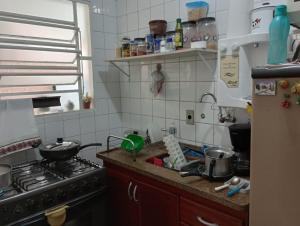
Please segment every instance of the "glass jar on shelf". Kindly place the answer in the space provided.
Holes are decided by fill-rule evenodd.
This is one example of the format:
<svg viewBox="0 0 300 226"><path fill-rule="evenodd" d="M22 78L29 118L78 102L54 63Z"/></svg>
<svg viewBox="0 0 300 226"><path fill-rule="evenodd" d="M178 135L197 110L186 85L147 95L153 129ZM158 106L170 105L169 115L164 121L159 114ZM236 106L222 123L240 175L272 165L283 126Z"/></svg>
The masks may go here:
<svg viewBox="0 0 300 226"><path fill-rule="evenodd" d="M135 38L135 42L137 43L137 56L139 56L146 55L147 53L147 48L145 40L145 38Z"/></svg>
<svg viewBox="0 0 300 226"><path fill-rule="evenodd" d="M191 42L193 41L196 31L196 22L194 21L187 21L182 23L183 31L183 42L184 40L183 47L186 48L191 48Z"/></svg>
<svg viewBox="0 0 300 226"><path fill-rule="evenodd" d="M214 17L204 17L206 18L201 18L197 23L197 31L194 40L197 41L205 41L207 45L207 48L210 49L216 50L218 46L218 34L216 25L216 21Z"/></svg>
<svg viewBox="0 0 300 226"><path fill-rule="evenodd" d="M136 56L137 56L137 51L138 45L136 41L134 40L135 41L130 41L130 55L131 57Z"/></svg>
<svg viewBox="0 0 300 226"><path fill-rule="evenodd" d="M166 47L169 52L171 52L176 50L175 42L175 38L176 32L174 31L170 31L166 32Z"/></svg>
<svg viewBox="0 0 300 226"><path fill-rule="evenodd" d="M130 57L130 38L128 37L123 37L121 41L121 47L122 45L121 52L122 52L121 56L124 57Z"/></svg>

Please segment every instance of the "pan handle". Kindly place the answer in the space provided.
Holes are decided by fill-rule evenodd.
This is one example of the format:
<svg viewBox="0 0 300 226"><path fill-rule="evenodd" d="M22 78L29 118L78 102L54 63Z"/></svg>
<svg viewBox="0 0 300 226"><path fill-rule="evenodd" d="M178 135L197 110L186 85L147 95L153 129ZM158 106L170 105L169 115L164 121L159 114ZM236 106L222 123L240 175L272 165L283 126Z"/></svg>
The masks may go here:
<svg viewBox="0 0 300 226"><path fill-rule="evenodd" d="M196 169L194 169L190 171L186 172L179 172L180 176L182 177L197 176L202 176L202 174L198 168Z"/></svg>
<svg viewBox="0 0 300 226"><path fill-rule="evenodd" d="M212 159L209 165L209 179L212 180L213 180L213 172L216 162L216 160L214 159Z"/></svg>
<svg viewBox="0 0 300 226"><path fill-rule="evenodd" d="M80 146L79 150L80 148L80 150L84 149L88 147L95 146L102 146L102 143L93 143L89 144Z"/></svg>

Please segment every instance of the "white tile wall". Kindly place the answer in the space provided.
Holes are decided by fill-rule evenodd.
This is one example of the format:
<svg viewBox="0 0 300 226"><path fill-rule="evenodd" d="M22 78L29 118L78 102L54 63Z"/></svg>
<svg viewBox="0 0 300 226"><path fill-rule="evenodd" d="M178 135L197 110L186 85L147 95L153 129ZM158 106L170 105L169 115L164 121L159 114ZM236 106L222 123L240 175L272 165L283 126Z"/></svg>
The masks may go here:
<svg viewBox="0 0 300 226"><path fill-rule="evenodd" d="M130 66L131 80L120 80L121 92L122 122L124 129L146 129L150 122L154 123L162 128L171 126L175 126L178 130L177 135L180 139L186 142L196 144L213 144L231 146L227 125L219 124L217 119L218 113L218 108L212 104L213 100L209 97L204 98L204 103L199 103L201 95L206 92L215 92L215 73L211 73L205 65L200 59L192 57L192 58L173 59L158 62L162 64L162 70L166 77L164 89L158 97L154 97L149 88L152 80L151 74L156 68L156 62L144 62L140 64L135 63ZM143 36L149 32L148 23L149 19L165 19L172 25L168 28L174 26L176 19L180 16L183 20L187 19L185 4L188 0L118 0L118 27L119 37L129 34L132 39L136 35ZM208 0L210 7L210 11L209 16L214 16L217 20L217 25L220 36L226 36L226 23L228 14L229 0ZM186 110L195 110L195 125L186 125L185 120L186 114ZM240 112L236 114L243 121L247 121L247 116L244 116L244 112ZM215 71L216 68L216 61L214 60L208 62ZM128 17L127 22L127 24L124 23L124 17ZM127 11L122 8L127 8Z"/></svg>

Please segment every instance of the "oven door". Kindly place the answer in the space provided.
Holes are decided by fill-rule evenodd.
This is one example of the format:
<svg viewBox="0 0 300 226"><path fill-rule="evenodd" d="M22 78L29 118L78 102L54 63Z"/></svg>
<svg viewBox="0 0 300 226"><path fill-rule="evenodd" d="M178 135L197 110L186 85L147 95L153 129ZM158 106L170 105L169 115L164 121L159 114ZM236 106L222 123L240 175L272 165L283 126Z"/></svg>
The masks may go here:
<svg viewBox="0 0 300 226"><path fill-rule="evenodd" d="M62 226L107 226L106 212L106 193L102 190L97 192L91 193L81 197L64 204L69 207L66 210L66 218L65 222ZM45 212L40 212L40 213L30 216L27 218L12 224L9 224L9 226L49 226Z"/></svg>

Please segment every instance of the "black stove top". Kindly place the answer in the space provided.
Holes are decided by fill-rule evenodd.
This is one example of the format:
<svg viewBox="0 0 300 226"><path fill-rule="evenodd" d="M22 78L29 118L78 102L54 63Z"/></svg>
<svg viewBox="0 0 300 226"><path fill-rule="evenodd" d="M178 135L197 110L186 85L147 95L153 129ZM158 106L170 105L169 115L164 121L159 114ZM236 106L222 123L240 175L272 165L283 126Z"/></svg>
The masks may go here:
<svg viewBox="0 0 300 226"><path fill-rule="evenodd" d="M17 167L13 169L12 173L12 177L15 184L20 188L25 191L31 191L41 187L47 186L48 185L62 180L64 178L61 178L55 174L44 168L42 166L40 162L30 162L32 163L25 164Z"/></svg>
<svg viewBox="0 0 300 226"><path fill-rule="evenodd" d="M76 158L77 159L72 159L67 161L61 162L51 162L43 161L41 164L43 167L51 171L56 173L58 175L63 178L70 178L75 177L81 174L90 172L91 171L95 170L98 166L95 165L85 160Z"/></svg>
<svg viewBox="0 0 300 226"><path fill-rule="evenodd" d="M45 160L39 161L34 161L18 165L13 168L12 173L13 185L9 188L5 188L0 190L0 196L10 192L10 196L18 194L23 192L30 191L37 189L62 181L66 179L71 178L85 174L101 168L100 166L78 157L76 157L70 160L62 162L49 162ZM15 193L10 191L15 190Z"/></svg>
<svg viewBox="0 0 300 226"><path fill-rule="evenodd" d="M74 157L73 159L62 162L47 162L46 160L29 162L12 167L12 186L5 188L0 188L0 225L5 225L5 223L36 213L38 211L44 211L48 209L78 198L90 192L94 192L105 187L105 168L78 157Z"/></svg>

